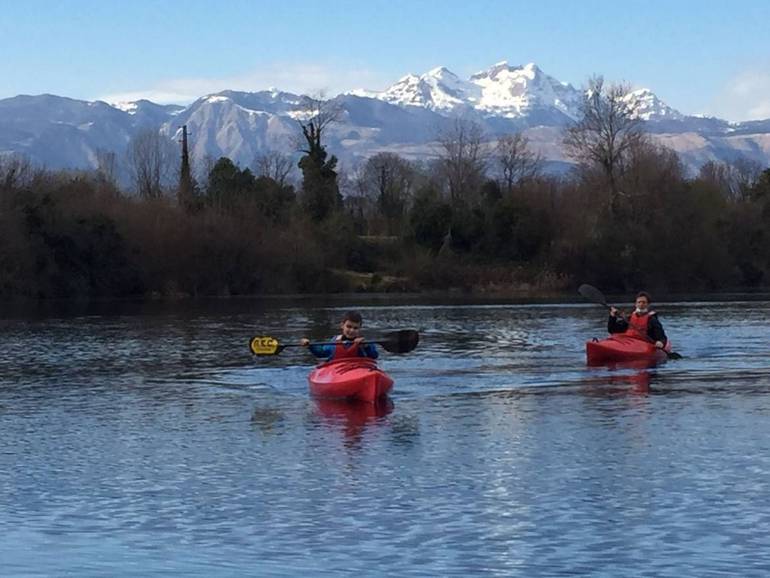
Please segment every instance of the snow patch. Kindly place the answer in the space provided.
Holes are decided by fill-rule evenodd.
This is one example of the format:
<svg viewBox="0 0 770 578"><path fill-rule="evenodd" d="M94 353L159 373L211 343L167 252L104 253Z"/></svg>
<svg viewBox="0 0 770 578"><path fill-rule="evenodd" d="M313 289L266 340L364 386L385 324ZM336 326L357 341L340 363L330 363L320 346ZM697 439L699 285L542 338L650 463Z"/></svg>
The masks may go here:
<svg viewBox="0 0 770 578"><path fill-rule="evenodd" d="M113 107L124 112L131 114L136 114L138 108L138 104L133 101L129 102L125 101L110 103L109 104Z"/></svg>
<svg viewBox="0 0 770 578"><path fill-rule="evenodd" d="M220 95L213 95L206 98L205 102L210 103L215 103L228 101L232 100L229 97Z"/></svg>

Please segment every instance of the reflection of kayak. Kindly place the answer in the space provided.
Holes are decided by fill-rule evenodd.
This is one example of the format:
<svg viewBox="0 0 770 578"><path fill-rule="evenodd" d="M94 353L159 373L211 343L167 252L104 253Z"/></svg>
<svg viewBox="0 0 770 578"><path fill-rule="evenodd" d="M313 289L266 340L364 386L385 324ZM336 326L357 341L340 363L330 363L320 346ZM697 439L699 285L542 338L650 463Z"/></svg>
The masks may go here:
<svg viewBox="0 0 770 578"><path fill-rule="evenodd" d="M331 398L352 398L368 402L372 402L385 395L392 389L393 381L386 373L380 370L374 360L366 358L347 358L336 361L328 362L318 366L308 376L309 385L311 394L318 397Z"/></svg>
<svg viewBox="0 0 770 578"><path fill-rule="evenodd" d="M655 348L653 343L646 340L622 334L618 334L602 340L595 340L586 342L587 365L595 365L618 362L635 361L645 361L653 364L663 362L668 358L666 352ZM670 350L670 342L665 348Z"/></svg>
<svg viewBox="0 0 770 578"><path fill-rule="evenodd" d="M319 414L331 420L339 420L350 426L359 427L374 419L387 415L393 411L393 403L388 396L382 396L371 403L355 399L316 398L314 402Z"/></svg>
<svg viewBox="0 0 770 578"><path fill-rule="evenodd" d="M341 427L348 442L360 441L365 429L377 423L379 419L387 415L393 411L394 404L388 396L382 396L372 402L363 401L356 399L341 399L319 398L314 399L318 414L323 417L325 421L332 425Z"/></svg>

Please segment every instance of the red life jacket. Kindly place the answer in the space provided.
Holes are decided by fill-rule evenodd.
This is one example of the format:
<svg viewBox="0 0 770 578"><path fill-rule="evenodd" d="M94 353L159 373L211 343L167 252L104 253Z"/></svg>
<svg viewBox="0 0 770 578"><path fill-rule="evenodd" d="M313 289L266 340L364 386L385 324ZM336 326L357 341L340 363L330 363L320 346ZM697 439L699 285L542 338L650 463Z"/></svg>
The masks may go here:
<svg viewBox="0 0 770 578"><path fill-rule="evenodd" d="M625 333L625 334L629 336L646 340L650 340L648 333L648 327L650 316L656 314L652 311L642 315L637 314L635 310L628 318L628 328Z"/></svg>
<svg viewBox="0 0 770 578"><path fill-rule="evenodd" d="M356 358L361 357L358 344L352 343L347 347L342 343L345 343L340 340L335 343L335 350L331 360L336 360L348 358Z"/></svg>

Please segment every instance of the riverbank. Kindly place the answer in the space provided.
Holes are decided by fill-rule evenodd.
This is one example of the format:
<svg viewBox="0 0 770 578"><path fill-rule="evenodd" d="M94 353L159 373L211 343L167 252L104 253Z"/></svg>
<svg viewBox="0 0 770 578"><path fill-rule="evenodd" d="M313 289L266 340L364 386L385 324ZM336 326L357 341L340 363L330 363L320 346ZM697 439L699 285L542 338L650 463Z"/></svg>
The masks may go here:
<svg viewBox="0 0 770 578"><path fill-rule="evenodd" d="M146 314L162 315L177 311L192 312L216 311L222 313L250 310L265 310L289 307L359 308L417 306L530 305L548 305L569 304L591 306L575 290L551 291L518 290L471 292L459 290L436 290L417 292L366 292L261 294L257 295L192 297L188 296L159 296L140 298L44 299L15 298L0 300L0 319L15 319L98 315L103 316ZM770 289L751 291L732 291L705 293L674 293L654 295L656 305L731 302L753 302L770 301ZM633 301L633 293L607 293L608 302L624 305Z"/></svg>

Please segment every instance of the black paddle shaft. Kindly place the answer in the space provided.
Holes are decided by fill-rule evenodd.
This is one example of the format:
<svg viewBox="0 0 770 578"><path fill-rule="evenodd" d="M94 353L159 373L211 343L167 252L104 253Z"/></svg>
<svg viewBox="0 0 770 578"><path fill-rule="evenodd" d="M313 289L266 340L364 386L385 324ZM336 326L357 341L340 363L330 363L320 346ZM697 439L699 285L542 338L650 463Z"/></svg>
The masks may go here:
<svg viewBox="0 0 770 578"><path fill-rule="evenodd" d="M583 284L578 288L578 292L586 299L593 302L604 306L609 309L613 306L608 304L605 297L603 293L595 287L587 284Z"/></svg>
<svg viewBox="0 0 770 578"><path fill-rule="evenodd" d="M371 341L364 341L368 344L379 345L388 352L393 353L406 353L412 351L419 344L419 332L415 330L402 330L388 333L379 339ZM281 353L285 349L291 347L301 347L301 343L281 343L273 337L267 336L256 336L251 339L250 344L250 348L253 354L260 355L276 355ZM328 345L333 342L324 342L320 343L313 343L307 344L317 346ZM345 343L351 343L346 340Z"/></svg>

